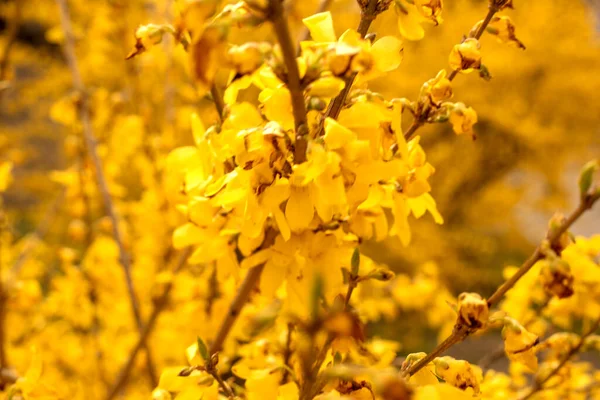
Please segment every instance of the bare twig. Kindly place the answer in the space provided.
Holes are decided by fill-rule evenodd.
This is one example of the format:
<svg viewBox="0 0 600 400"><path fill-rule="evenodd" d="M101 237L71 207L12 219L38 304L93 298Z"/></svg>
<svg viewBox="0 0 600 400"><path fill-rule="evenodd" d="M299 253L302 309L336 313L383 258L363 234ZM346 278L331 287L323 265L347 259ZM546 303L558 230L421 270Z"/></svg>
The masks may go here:
<svg viewBox="0 0 600 400"><path fill-rule="evenodd" d="M154 327L159 316L168 304L169 297L173 287L173 279L166 284L166 285L161 295L154 301L154 305L151 314L143 328L137 342L130 352L127 361L121 369L117 378L108 393L106 399L109 400L113 399L125 386L132 370L137 356L141 349L147 347L147 341ZM181 252L172 271L173 276L180 272L186 264L188 258L192 252L192 248L187 248Z"/></svg>
<svg viewBox="0 0 600 400"><path fill-rule="evenodd" d="M354 82L358 74L354 73L343 80L345 84L344 88L330 103L317 130L316 136L318 137L324 135L324 122L327 117L337 119L339 115ZM361 11L361 16L357 30L361 38L365 37L371 24L375 19L378 13L382 11L378 9L379 0L369 0L368 4Z"/></svg>
<svg viewBox="0 0 600 400"><path fill-rule="evenodd" d="M530 398L535 394L540 391L544 389L543 385L559 372L571 358L573 358L581 349L585 343L585 339L596 332L600 327L600 318L597 318L590 329L584 334L580 338L576 345L570 349L570 350L556 367L547 374L540 380L536 380L535 384L528 393L518 400L526 400Z"/></svg>
<svg viewBox="0 0 600 400"><path fill-rule="evenodd" d="M227 313L219 328L218 332L210 347L209 352L211 356L223 349L223 344L241 311L248 300L260 277L264 268L264 263L249 270L247 274L239 288L235 297L230 305ZM265 238L258 250L266 249L273 245L277 232L273 229L269 228L265 234Z"/></svg>
<svg viewBox="0 0 600 400"><path fill-rule="evenodd" d="M210 90L211 96L213 100L221 122L223 121L225 105L222 92L221 91L214 82Z"/></svg>
<svg viewBox="0 0 600 400"><path fill-rule="evenodd" d="M292 335L294 328L294 324L288 322L287 327L287 333L285 347L283 356L284 360L283 363L286 368L284 368L283 375L281 379L281 384L286 384L289 374L290 366L290 362L292 354Z"/></svg>
<svg viewBox="0 0 600 400"><path fill-rule="evenodd" d="M436 358L444 353L455 344L461 342L468 336L478 330L477 328L472 328L458 320L451 335L447 338L426 356L408 367L404 372L407 375L412 376L421 369ZM498 303L503 296L534 266L536 262L543 258L543 254L542 245L539 245L530 257L525 261L514 275L503 284L488 298L487 303L490 308ZM546 238L551 244L555 243L584 212L592 208L593 204L600 198L600 193L593 195L588 195L565 221Z"/></svg>
<svg viewBox="0 0 600 400"><path fill-rule="evenodd" d="M310 357L305 373L306 379L301 389L300 398L302 400L307 400L311 399L319 393L326 381L325 379L320 379L319 375L319 371L336 336L330 333L327 337L324 344L319 351L314 357ZM351 276L349 280L346 294L344 298L344 310L348 310L350 300L354 290L358 284L357 276ZM314 346L314 333L311 337Z"/></svg>
<svg viewBox="0 0 600 400"><path fill-rule="evenodd" d="M299 164L306 161L306 152L308 144L307 139L308 134L307 113L304 97L303 88L300 81L300 76L298 66L296 59L296 50L289 31L288 23L283 11L282 0L269 0L268 6L269 16L279 43L287 72L287 84L290 92L294 119L295 123L295 138L294 159L295 163Z"/></svg>
<svg viewBox="0 0 600 400"><path fill-rule="evenodd" d="M67 4L67 0L57 0L60 12L61 23L65 36L63 48L68 66L71 72L74 87L80 95L79 110L80 117L83 128L83 133L89 156L94 165L98 186L103 199L105 210L112 223L113 236L119 250L119 260L124 272L128 294L134 318L138 330L141 336L144 328L139 303L137 298L131 273L131 263L123 242L119 221L103 170L101 160L96 147L96 140L91 121L88 99L79 68L75 52L75 41ZM150 349L146 347L147 357L147 366L154 386L158 383L157 378L151 355Z"/></svg>

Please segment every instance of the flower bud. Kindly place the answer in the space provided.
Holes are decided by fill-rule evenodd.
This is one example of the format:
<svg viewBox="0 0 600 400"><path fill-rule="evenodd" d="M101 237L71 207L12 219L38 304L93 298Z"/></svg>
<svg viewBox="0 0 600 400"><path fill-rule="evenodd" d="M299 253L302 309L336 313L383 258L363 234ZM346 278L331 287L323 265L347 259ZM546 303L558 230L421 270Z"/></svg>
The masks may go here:
<svg viewBox="0 0 600 400"><path fill-rule="evenodd" d="M441 70L435 78L429 80L424 84L422 89L422 93L428 95L430 99L433 104L437 105L442 102L450 99L453 95L452 85L450 81L446 78L446 70Z"/></svg>
<svg viewBox="0 0 600 400"><path fill-rule="evenodd" d="M451 110L449 120L453 127L454 132L458 135L469 135L475 140L476 136L473 130L473 126L478 120L477 114L473 108L465 106L463 103L456 103Z"/></svg>
<svg viewBox="0 0 600 400"><path fill-rule="evenodd" d="M569 264L565 261L559 258L546 263L545 264L541 271L540 276L543 287L546 292L561 299L571 297L574 292L573 285L574 281L574 277L571 271Z"/></svg>
<svg viewBox="0 0 600 400"><path fill-rule="evenodd" d="M509 16L494 16L490 22L487 28L487 32L495 36L502 42L507 43L521 49L526 49L525 45L516 37L515 32L515 26Z"/></svg>
<svg viewBox="0 0 600 400"><path fill-rule="evenodd" d="M450 66L453 70L457 70L464 73L469 73L476 69L480 69L481 61L480 45L478 40L474 38L467 38L464 42L454 46L449 57L449 62Z"/></svg>
<svg viewBox="0 0 600 400"><path fill-rule="evenodd" d="M511 318L507 317L504 320L504 327L502 331L502 337L504 342L506 354L510 360L521 363L528 367L530 370L535 371L538 363L534 348L539 342L538 336L528 331L517 321Z"/></svg>
<svg viewBox="0 0 600 400"><path fill-rule="evenodd" d="M469 327L476 328L480 328L487 323L489 315L489 308L486 300L481 297L478 293L461 293L458 298L458 315L459 321L465 324Z"/></svg>

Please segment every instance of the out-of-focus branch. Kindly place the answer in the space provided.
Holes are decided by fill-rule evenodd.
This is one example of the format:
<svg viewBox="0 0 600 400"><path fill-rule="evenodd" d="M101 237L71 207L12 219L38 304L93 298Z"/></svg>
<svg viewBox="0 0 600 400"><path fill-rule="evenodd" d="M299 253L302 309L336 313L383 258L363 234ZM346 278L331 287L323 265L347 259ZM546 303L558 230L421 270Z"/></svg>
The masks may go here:
<svg viewBox="0 0 600 400"><path fill-rule="evenodd" d="M79 112L82 125L84 138L89 156L95 168L98 187L103 199L105 210L112 223L113 236L119 250L119 260L124 272L129 299L136 325L141 336L143 332L143 323L139 303L136 295L131 272L131 262L124 245L118 217L116 211L103 170L101 160L97 150L96 138L94 134L90 116L89 103L77 60L75 52L75 41L67 4L67 0L57 0L60 12L61 25L65 35L63 48L68 66L71 72L74 88L80 95ZM153 385L157 384L156 372L153 364L150 350L146 348L148 362L147 366Z"/></svg>
<svg viewBox="0 0 600 400"><path fill-rule="evenodd" d="M444 353L455 344L461 342L468 336L479 329L467 326L459 320L456 324L451 335L447 338L426 356L408 367L403 373L410 376L413 375L436 358ZM542 247L540 244L530 257L525 261L514 275L503 284L488 298L487 302L489 308L497 304L500 300L536 263L544 257ZM551 232L547 239L549 243L554 244L587 210L591 209L595 202L600 198L600 194L596 194L586 196L579 205L559 227Z"/></svg>
<svg viewBox="0 0 600 400"><path fill-rule="evenodd" d="M17 39L19 27L21 20L21 11L23 0L13 0L14 8L14 13L8 20L8 26L6 32L6 43L0 57L0 82L8 79L8 74L10 63L10 52Z"/></svg>
<svg viewBox="0 0 600 400"><path fill-rule="evenodd" d="M265 265L261 264L249 270L244 280L238 289L237 293L230 306L220 326L216 336L212 342L209 351L211 356L220 351L232 327L244 306L247 302L252 292L259 280ZM265 234L265 238L258 250L266 249L272 246L275 240L277 233L274 229L268 229Z"/></svg>
<svg viewBox="0 0 600 400"><path fill-rule="evenodd" d="M577 354L578 354L585 343L586 338L595 333L600 327L600 318L597 318L594 322L589 330L584 334L580 338L576 345L572 347L569 351L557 366L547 374L540 380L536 380L534 385L528 393L518 400L527 400L540 391L544 389L543 385L548 381L554 376L558 374L561 369L565 366L565 364Z"/></svg>
<svg viewBox="0 0 600 400"><path fill-rule="evenodd" d="M120 392L124 388L131 373L137 356L141 349L147 347L147 342L159 316L168 304L169 297L173 287L173 279L166 284L166 285L161 295L155 301L151 314L141 332L137 342L130 352L126 362L121 369L117 378L111 387L106 398L108 400L114 399ZM192 248L187 248L181 252L172 271L173 278L181 271L186 264L188 259L192 252Z"/></svg>

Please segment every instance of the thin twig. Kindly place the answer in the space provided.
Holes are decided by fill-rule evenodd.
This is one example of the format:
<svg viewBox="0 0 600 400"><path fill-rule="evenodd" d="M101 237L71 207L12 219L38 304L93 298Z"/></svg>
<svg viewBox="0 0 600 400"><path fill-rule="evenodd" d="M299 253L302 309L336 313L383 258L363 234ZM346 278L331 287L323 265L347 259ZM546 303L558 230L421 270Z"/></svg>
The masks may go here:
<svg viewBox="0 0 600 400"><path fill-rule="evenodd" d="M295 124L295 136L294 161L298 164L305 162L308 143L307 138L308 134L307 113L304 97L303 88L301 84L299 70L296 58L296 50L289 31L288 23L283 11L282 0L269 0L269 17L271 21L280 46L287 72L287 83L291 98L293 115Z"/></svg>
<svg viewBox="0 0 600 400"><path fill-rule="evenodd" d="M79 68L75 52L75 41L67 4L67 0L57 0L60 12L60 18L65 37L63 48L68 66L71 72L74 87L80 95L79 112L88 154L94 165L98 186L103 199L105 210L112 223L113 236L119 250L119 260L124 272L129 299L137 329L141 336L144 328L138 299L136 295L131 272L131 263L123 242L119 221L103 170L101 160L96 148L96 140L93 130L86 91ZM155 369L152 360L150 349L146 347L147 357L147 366L153 385L158 383Z"/></svg>
<svg viewBox="0 0 600 400"><path fill-rule="evenodd" d="M305 383L302 388L300 396L300 400L305 400L312 399L322 388L322 387L327 381L323 379L319 379L319 371L336 336L330 333L327 337L323 345L315 357L309 359L307 371L305 373L307 377ZM350 299L358 283L357 276L351 276L349 280L346 294L344 298L344 311L348 310ZM314 344L314 333L311 337L311 340Z"/></svg>
<svg viewBox="0 0 600 400"><path fill-rule="evenodd" d="M526 400L530 398L535 394L543 389L543 385L559 372L571 358L575 356L581 349L585 343L586 338L595 333L600 327L600 318L597 318L590 329L584 334L580 338L576 345L570 349L570 350L556 367L547 374L541 380L537 380L531 390L525 395L518 400Z"/></svg>
<svg viewBox="0 0 600 400"><path fill-rule="evenodd" d="M233 399L235 398L235 394L233 390L229 384L223 380L218 371L215 367L212 367L206 371L216 380L223 391L229 399Z"/></svg>
<svg viewBox="0 0 600 400"><path fill-rule="evenodd" d="M215 338L212 342L209 351L211 356L222 350L225 340L244 306L247 302L251 294L259 280L265 264L262 264L252 268L248 271L244 280L238 289L237 293L230 305L226 315L221 324ZM277 233L274 229L269 228L266 232L264 241L258 250L266 249L272 246L275 240Z"/></svg>
<svg viewBox="0 0 600 400"><path fill-rule="evenodd" d="M451 335L440 344L426 356L408 367L404 372L407 375L412 376L421 369L436 358L444 353L455 344L461 342L468 336L478 330L477 328L471 328L458 320ZM525 261L514 275L497 289L487 300L489 308L497 304L500 300L518 281L525 274L534 266L536 262L543 258L543 254L542 245L539 245L530 257ZM588 195L565 221L546 238L551 244L556 242L583 213L592 208L593 204L600 198L600 194Z"/></svg>
<svg viewBox="0 0 600 400"><path fill-rule="evenodd" d="M294 325L291 323L287 323L287 331L286 342L283 357L284 360L283 363L286 368L284 368L283 375L281 379L281 384L285 384L287 381L291 367L290 366L290 362L292 354L292 348L291 350L292 342L292 333L294 329Z"/></svg>
<svg viewBox="0 0 600 400"><path fill-rule="evenodd" d="M423 124L423 123L415 119L404 134L405 141L409 141Z"/></svg>
<svg viewBox="0 0 600 400"><path fill-rule="evenodd" d="M133 368L136 358L141 349L147 347L147 341L154 327L159 316L168 304L169 297L173 287L173 278L166 285L162 294L154 301L154 305L151 314L143 328L137 342L130 352L127 360L121 369L117 378L108 393L106 400L111 400L123 389ZM186 264L188 259L192 252L192 248L187 248L181 252L172 271L174 277L181 271Z"/></svg>
<svg viewBox="0 0 600 400"><path fill-rule="evenodd" d="M329 117L337 119L355 80L358 74L354 73L344 79L345 87L330 103L321 121L317 130L316 137L322 136L324 133L324 121ZM379 0L369 0L369 2L365 8L361 10L361 16L357 30L361 38L365 37L371 24L375 19L380 10L378 8Z"/></svg>
<svg viewBox="0 0 600 400"><path fill-rule="evenodd" d="M213 100L221 122L223 121L225 105L222 92L221 91L218 87L216 83L213 83L210 90L211 96Z"/></svg>

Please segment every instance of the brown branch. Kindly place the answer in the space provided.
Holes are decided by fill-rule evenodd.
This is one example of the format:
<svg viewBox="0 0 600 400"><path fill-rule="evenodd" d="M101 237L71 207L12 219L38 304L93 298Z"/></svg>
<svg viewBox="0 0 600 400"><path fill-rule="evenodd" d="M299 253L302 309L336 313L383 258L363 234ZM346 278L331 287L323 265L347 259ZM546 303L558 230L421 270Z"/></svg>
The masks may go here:
<svg viewBox="0 0 600 400"><path fill-rule="evenodd" d="M319 379L319 371L326 358L326 356L335 337L331 332L327 337L325 342L315 357L311 357L305 368L306 382L301 388L300 399L303 400L307 400L311 399L319 393L326 381L325 379ZM347 311L351 297L359 281L357 276L352 275L349 280L346 294L344 298L344 310ZM311 346L314 346L314 333L311 333Z"/></svg>
<svg viewBox="0 0 600 400"><path fill-rule="evenodd" d="M211 96L212 98L219 116L220 122L223 122L225 105L222 92L221 91L214 82L210 90Z"/></svg>
<svg viewBox="0 0 600 400"><path fill-rule="evenodd" d="M162 294L154 301L154 305L151 314L141 332L137 342L130 352L127 360L121 369L117 378L108 393L106 400L114 399L125 386L132 370L137 356L142 348L147 348L147 341L154 327L159 316L168 304L169 297L174 285L173 279L166 284ZM183 268L192 252L192 248L187 248L181 252L172 271L173 277L179 273Z"/></svg>
<svg viewBox="0 0 600 400"><path fill-rule="evenodd" d="M294 324L288 322L287 327L287 333L285 346L283 356L283 365L285 366L282 377L280 383L285 384L288 378L290 369L291 369L290 362L292 354L292 348L291 350L292 342L292 335L294 328Z"/></svg>
<svg viewBox="0 0 600 400"><path fill-rule="evenodd" d="M414 135L421 126L423 126L423 122L420 121L416 119L413 122L404 134L405 141L409 141Z"/></svg>
<svg viewBox="0 0 600 400"><path fill-rule="evenodd" d="M265 264L262 264L252 268L248 271L244 280L238 289L237 293L230 305L226 315L220 326L217 334L210 347L209 352L211 356L222 350L225 341L232 327L259 280ZM264 241L258 250L266 249L272 246L275 240L277 233L274 229L269 228L266 232Z"/></svg>
<svg viewBox="0 0 600 400"><path fill-rule="evenodd" d="M585 339L596 332L600 327L600 318L598 318L593 324L591 328L584 334L580 338L576 345L570 349L570 350L557 366L546 375L541 380L537 380L531 390L525 395L518 400L526 400L530 398L535 394L543 389L543 385L560 371L570 359L574 357L581 349L585 343Z"/></svg>
<svg viewBox="0 0 600 400"><path fill-rule="evenodd" d="M351 89L352 85L358 74L354 73L344 79L345 87L330 103L318 127L316 135L318 137L324 135L324 121L329 117L336 119L338 118L342 108ZM382 11L378 9L379 0L369 0L368 4L361 11L361 16L357 30L361 38L365 37L371 24L375 19L378 13Z"/></svg>
<svg viewBox="0 0 600 400"><path fill-rule="evenodd" d="M298 66L296 59L296 50L289 31L288 23L283 11L282 0L269 0L268 7L269 17L271 21L280 46L285 65L287 70L287 84L290 92L295 126L295 138L294 161L298 164L305 162L308 143L307 139L308 135L307 112L304 97L303 88L301 84Z"/></svg>
<svg viewBox="0 0 600 400"><path fill-rule="evenodd" d="M65 37L63 48L66 60L71 73L74 87L81 97L79 104L79 112L83 129L83 133L89 157L92 161L95 169L98 187L103 199L105 210L112 223L113 236L119 250L119 260L124 272L128 294L134 318L138 330L141 336L144 328L139 303L135 291L131 271L131 263L123 242L119 221L102 167L102 163L96 147L96 141L90 116L89 103L75 53L75 41L67 4L67 0L57 0L60 12L60 18ZM147 357L147 366L153 385L158 383L156 374L151 355L150 349L146 347Z"/></svg>
<svg viewBox="0 0 600 400"><path fill-rule="evenodd" d="M8 78L8 72L10 64L10 53L13 46L16 43L19 27L21 20L21 11L23 0L14 0L14 13L11 18L8 19L8 26L5 35L6 35L5 46L0 57L0 81L7 80Z"/></svg>
<svg viewBox="0 0 600 400"><path fill-rule="evenodd" d="M450 336L441 343L425 357L409 367L403 372L407 375L412 376L435 358L443 354L453 345L462 341L468 336L479 329L469 327L459 320L456 324L453 331ZM496 290L487 300L489 308L497 304L500 300L518 281L522 277L534 266L536 262L543 258L542 244L535 249L531 256L524 262L516 273ZM555 243L584 212L592 208L593 204L600 198L600 194L588 195L565 221L546 238L551 244Z"/></svg>

